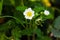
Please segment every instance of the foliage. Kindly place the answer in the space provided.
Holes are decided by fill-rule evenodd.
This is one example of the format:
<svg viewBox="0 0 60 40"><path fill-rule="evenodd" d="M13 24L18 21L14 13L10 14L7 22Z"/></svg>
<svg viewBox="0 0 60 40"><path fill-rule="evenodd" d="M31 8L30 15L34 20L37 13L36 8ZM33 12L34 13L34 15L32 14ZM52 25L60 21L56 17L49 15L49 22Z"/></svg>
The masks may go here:
<svg viewBox="0 0 60 40"><path fill-rule="evenodd" d="M4 23L2 23L0 24L0 40L21 40L22 37L23 35L27 35L27 37L33 36L31 38L36 39L36 40L53 40L47 35L51 32L54 34L55 37L60 37L60 22L59 21L60 21L60 16L58 18L56 18L56 20L54 21L54 23L53 22L52 23L50 23L50 20L54 20L54 11L55 9L51 7L51 4L50 7L48 7L47 6L43 4L42 0L2 0L0 1L0 18L3 18L4 19ZM24 14L23 14L26 9L31 8L34 11L34 17L30 20L30 19L26 19ZM49 13L49 15L46 15L44 13L45 10L48 10ZM47 19L48 21L46 21ZM45 27L47 27L46 29ZM27 38L28 40L30 40ZM10 10L12 10L10 11ZM7 14L7 13L9 13ZM13 14L11 15L11 14ZM47 23L47 22L49 22ZM52 24L54 24L52 25ZM53 26L55 26L53 27ZM49 31L47 32L47 31ZM45 35L45 34L47 34ZM11 7L11 8L10 7ZM46 22L45 21L46 21ZM51 26L52 26L52 27ZM51 28L50 27L51 27ZM52 29L52 30L51 30Z"/></svg>
<svg viewBox="0 0 60 40"><path fill-rule="evenodd" d="M60 16L59 16L55 19L54 24L54 28L52 30L52 34L53 32L54 36L60 38Z"/></svg>

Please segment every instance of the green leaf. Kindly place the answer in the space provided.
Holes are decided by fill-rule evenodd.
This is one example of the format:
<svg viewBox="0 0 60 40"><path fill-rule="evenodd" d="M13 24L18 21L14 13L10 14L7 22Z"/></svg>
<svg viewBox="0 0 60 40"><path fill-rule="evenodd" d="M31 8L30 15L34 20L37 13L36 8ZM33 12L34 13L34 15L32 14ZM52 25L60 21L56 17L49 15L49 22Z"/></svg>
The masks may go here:
<svg viewBox="0 0 60 40"><path fill-rule="evenodd" d="M20 36L21 38L21 33L20 28L16 26L12 31L12 36L13 36L15 40L19 40Z"/></svg>
<svg viewBox="0 0 60 40"><path fill-rule="evenodd" d="M45 8L41 6L36 7L34 8L35 12L40 12L44 10L45 10Z"/></svg>
<svg viewBox="0 0 60 40"><path fill-rule="evenodd" d="M5 31L15 26L15 22L14 22L11 20L10 20L4 24L0 25L0 31Z"/></svg>
<svg viewBox="0 0 60 40"><path fill-rule="evenodd" d="M42 34L41 30L37 28L35 31L35 32L39 38L40 36L41 38Z"/></svg>
<svg viewBox="0 0 60 40"><path fill-rule="evenodd" d="M30 35L28 36L32 35L33 31L34 33L34 29L30 28L24 30L22 30L22 33L21 31L22 35Z"/></svg>
<svg viewBox="0 0 60 40"><path fill-rule="evenodd" d="M17 12L15 13L14 14L15 19L16 17L16 22L21 24L23 26L25 18L24 20L24 16L23 13Z"/></svg>
<svg viewBox="0 0 60 40"><path fill-rule="evenodd" d="M16 10L24 12L23 11L28 7L25 6L18 6L17 5Z"/></svg>
<svg viewBox="0 0 60 40"><path fill-rule="evenodd" d="M60 38L60 30L52 29L52 34L53 32L54 37L56 37Z"/></svg>
<svg viewBox="0 0 60 40"><path fill-rule="evenodd" d="M37 39L35 40L51 40L48 36L44 36L41 30L37 28L35 31L35 32L37 35Z"/></svg>
<svg viewBox="0 0 60 40"><path fill-rule="evenodd" d="M59 16L55 19L54 24L54 28L58 29L59 31L60 29L60 16Z"/></svg>
<svg viewBox="0 0 60 40"><path fill-rule="evenodd" d="M60 16L59 16L55 19L54 24L54 28L52 28L52 32L55 37L59 37L60 39Z"/></svg>

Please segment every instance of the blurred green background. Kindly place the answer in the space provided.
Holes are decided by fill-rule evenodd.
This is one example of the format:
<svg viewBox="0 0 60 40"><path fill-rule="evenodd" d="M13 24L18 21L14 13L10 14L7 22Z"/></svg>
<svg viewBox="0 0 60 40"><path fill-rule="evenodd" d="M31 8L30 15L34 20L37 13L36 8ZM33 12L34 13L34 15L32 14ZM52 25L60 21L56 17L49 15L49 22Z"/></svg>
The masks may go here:
<svg viewBox="0 0 60 40"><path fill-rule="evenodd" d="M0 40L60 40L60 0L0 0ZM39 25L37 25L37 29L34 31L35 33L33 38L33 34L32 36L34 28L33 27L31 28L26 29L22 26L23 24L26 25L25 22L24 18L23 13L26 8L28 8L31 7L36 13L36 14L40 15L37 17L36 18L36 19L39 18L41 17L39 16L44 17L42 18L43 20L38 22ZM48 10L52 13L48 16L44 16L43 14L43 16L38 14L42 11L43 12L46 8ZM16 20L15 21L15 19L16 19ZM29 21L29 20L28 19L28 21ZM40 22L40 23L39 24L39 22Z"/></svg>

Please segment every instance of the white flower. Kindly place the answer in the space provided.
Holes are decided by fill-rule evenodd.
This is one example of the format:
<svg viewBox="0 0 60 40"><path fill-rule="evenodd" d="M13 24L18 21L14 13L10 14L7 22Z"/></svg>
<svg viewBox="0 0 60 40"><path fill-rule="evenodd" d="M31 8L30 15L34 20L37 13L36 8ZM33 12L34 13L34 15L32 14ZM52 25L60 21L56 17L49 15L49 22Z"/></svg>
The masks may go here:
<svg viewBox="0 0 60 40"><path fill-rule="evenodd" d="M45 10L44 13L45 15L49 15L50 14L48 10Z"/></svg>
<svg viewBox="0 0 60 40"><path fill-rule="evenodd" d="M23 13L26 19L32 19L34 15L34 11L30 8L27 9L23 12L25 13Z"/></svg>

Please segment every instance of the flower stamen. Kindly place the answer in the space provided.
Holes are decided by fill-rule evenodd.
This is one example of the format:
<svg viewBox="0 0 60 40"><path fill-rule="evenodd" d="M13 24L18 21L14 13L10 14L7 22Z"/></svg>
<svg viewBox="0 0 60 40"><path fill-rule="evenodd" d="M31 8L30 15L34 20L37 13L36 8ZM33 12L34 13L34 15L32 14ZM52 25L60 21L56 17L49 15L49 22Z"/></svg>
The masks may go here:
<svg viewBox="0 0 60 40"><path fill-rule="evenodd" d="M32 15L32 13L31 12L27 12L26 16L31 17Z"/></svg>

